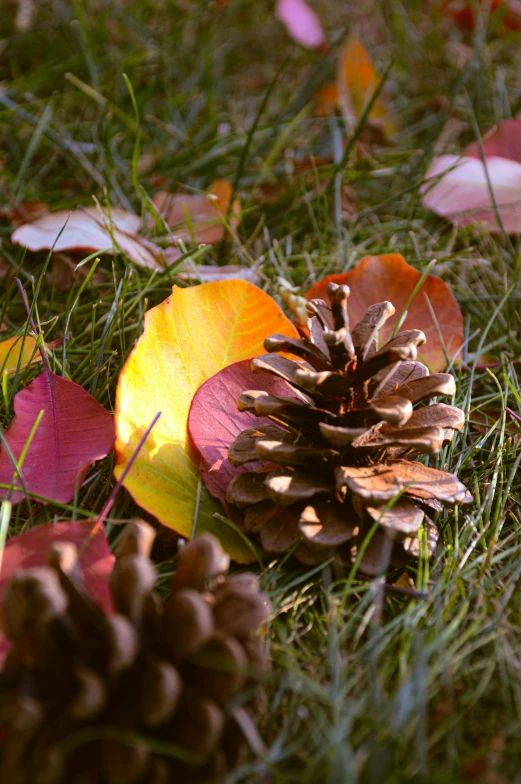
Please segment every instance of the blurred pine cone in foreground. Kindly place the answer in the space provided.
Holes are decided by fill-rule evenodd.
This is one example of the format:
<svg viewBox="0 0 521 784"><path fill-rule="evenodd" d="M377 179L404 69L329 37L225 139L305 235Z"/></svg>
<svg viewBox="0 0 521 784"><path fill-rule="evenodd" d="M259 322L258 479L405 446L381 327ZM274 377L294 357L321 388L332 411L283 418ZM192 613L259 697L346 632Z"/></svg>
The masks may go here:
<svg viewBox="0 0 521 784"><path fill-rule="evenodd" d="M4 631L13 643L0 676L0 723L4 726L0 780L4 784L44 784L61 781L70 784L161 784L210 781L235 765L245 740L257 754L263 749L253 719L257 705L250 692L267 665L265 645L255 634L268 614L268 603L253 574L243 574L223 579L230 563L215 538L203 534L183 548L168 598L164 603L154 591L157 574L149 558L155 531L142 521L129 525L120 540L110 584L116 613L108 616L87 596L77 576L77 552L73 545L58 545L50 551L46 567L19 572L6 585L3 606ZM242 705L238 693L245 694L250 703Z"/></svg>
<svg viewBox="0 0 521 784"><path fill-rule="evenodd" d="M266 462L259 470L237 475L228 486L227 502L244 510L244 528L258 535L266 552L281 553L295 548L295 555L306 564L317 563L337 552L344 562L352 563L371 526L378 525L359 566L368 576L382 573L390 562L400 564L410 555L435 551L438 533L431 518L445 505L472 503L472 497L455 476L408 459L414 454L436 454L464 424L464 413L458 408L440 403L413 409L413 405L439 395L454 395L456 385L451 374L431 374L418 359L417 347L425 343L425 334L417 329L400 332L379 348L377 344L378 330L395 311L390 301L372 305L360 323L350 330L347 309L349 288L330 283L327 289L330 305L319 299L308 303L310 340L273 335L264 342L268 354L253 360L252 367L282 377L299 393L299 398L274 396L262 391L246 391L238 398L238 408L272 420L240 433L229 449L229 460L235 467L259 460ZM287 359L276 352L290 353L302 359Z"/></svg>

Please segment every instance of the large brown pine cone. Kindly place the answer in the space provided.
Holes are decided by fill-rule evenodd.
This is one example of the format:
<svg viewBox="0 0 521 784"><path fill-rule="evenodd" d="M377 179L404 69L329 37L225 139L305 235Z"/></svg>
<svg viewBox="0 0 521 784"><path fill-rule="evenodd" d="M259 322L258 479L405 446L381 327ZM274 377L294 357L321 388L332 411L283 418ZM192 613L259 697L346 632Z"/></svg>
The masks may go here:
<svg viewBox="0 0 521 784"><path fill-rule="evenodd" d="M379 348L377 344L378 330L395 311L390 301L372 305L362 320L350 331L347 311L348 287L328 284L329 305L320 299L309 302L309 340L273 335L264 342L268 354L253 360L252 367L284 378L301 397L276 397L261 391L246 391L238 398L238 408L272 421L242 432L229 448L229 461L238 467L252 461L265 461L260 470L240 474L228 485L227 502L244 510L244 529L258 535L266 552L281 553L295 548L296 556L305 563L317 563L336 552L346 561L352 562L371 527L378 524L359 567L367 574L383 573L390 559L397 564L420 552L432 553L437 543L437 529L431 519L444 505L469 504L473 498L455 476L409 459L413 454L436 454L464 424L464 413L456 407L438 403L412 409L414 405L440 395L454 395L456 385L451 374L431 374L418 359L417 347L426 341L421 330L401 331ZM277 352L290 353L302 359L288 359Z"/></svg>
<svg viewBox="0 0 521 784"><path fill-rule="evenodd" d="M215 538L205 534L184 547L165 603L155 594L156 573L149 557L155 531L144 522L129 524L120 542L110 584L116 613L108 616L86 595L77 574L76 550L72 545L56 546L49 554L47 567L18 572L5 587L3 607L4 631L13 642L0 677L0 722L3 726L0 780L3 784L44 784L57 781L78 784L164 784L209 781L234 766L246 740L256 753L263 747L253 721L259 702L253 698L252 689L267 666L264 642L256 636L259 625L267 619L268 603L253 574L242 574L224 579L229 562Z"/></svg>

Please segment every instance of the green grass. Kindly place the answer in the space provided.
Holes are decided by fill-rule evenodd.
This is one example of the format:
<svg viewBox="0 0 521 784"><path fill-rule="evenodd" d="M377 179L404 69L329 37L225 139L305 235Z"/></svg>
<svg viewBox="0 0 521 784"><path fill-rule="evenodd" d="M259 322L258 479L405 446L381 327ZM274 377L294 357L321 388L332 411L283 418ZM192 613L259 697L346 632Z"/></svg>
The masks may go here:
<svg viewBox="0 0 521 784"><path fill-rule="evenodd" d="M427 598L399 595L335 571L330 564L312 571L287 563L267 563L261 577L274 605L268 633L273 669L262 727L267 754L228 777L226 781L316 784L427 782L434 784L521 782L521 515L520 442L505 407L521 414L519 276L521 269L520 241L467 229L459 231L420 208L418 188L441 137L444 151L454 151L521 107L521 34L467 36L439 22L424 0L393 0L383 3L317 2L334 46L327 58L294 47L273 17L273 3L232 0L223 8L194 0L59 0L39 4L33 27L23 34L13 30L14 3L5 2L0 22L0 198L6 206L35 198L57 209L92 203L92 197L141 212L157 187L204 189L218 176L237 184L244 212L238 236L205 250L200 258L212 263L259 263L265 290L278 297L275 281L279 274L304 290L325 274L349 269L366 253L400 252L420 271L437 258L435 272L449 282L461 304L467 337L465 368L458 370L456 402L474 421L479 410L493 410L497 421L483 433L468 425L459 438L431 464L456 469L477 500L469 512L444 513L436 559L408 569L412 587ZM46 258L11 245L9 224L0 224L1 255L22 279L48 342L68 335L64 367L62 345L50 361L112 410L118 373L141 331L144 311L167 297L175 280L175 269L151 276L122 257L104 256L96 271L102 274L78 295L79 282L69 291L57 292L50 273L42 276ZM401 130L393 147L376 147L368 158L351 155L339 178L332 178L333 166L319 161L332 155L340 160L343 131L340 119L316 119L312 103L317 87L334 75L336 50L355 19L367 25L367 42L382 71L390 64L387 88ZM13 509L9 535L32 525L99 512L112 486L112 456L92 468L74 504L64 507L21 504ZM3 279L0 319L4 337L25 332L27 319L16 286ZM129 520L138 512L129 496L121 491L110 514L109 537L117 536L116 522ZM13 396L38 372L33 367L9 381L2 417L4 427L11 420ZM341 184L354 186L358 209L352 219L342 219L338 206ZM173 568L167 538L158 550L160 573L166 576ZM263 201L261 186L279 184L285 188L275 203ZM304 173L292 163L314 154L318 162L315 171ZM482 354L491 354L499 364L489 371L480 368ZM131 164L140 129L137 181ZM139 113L138 123L124 75L132 87ZM327 191L317 186L322 179L333 184Z"/></svg>

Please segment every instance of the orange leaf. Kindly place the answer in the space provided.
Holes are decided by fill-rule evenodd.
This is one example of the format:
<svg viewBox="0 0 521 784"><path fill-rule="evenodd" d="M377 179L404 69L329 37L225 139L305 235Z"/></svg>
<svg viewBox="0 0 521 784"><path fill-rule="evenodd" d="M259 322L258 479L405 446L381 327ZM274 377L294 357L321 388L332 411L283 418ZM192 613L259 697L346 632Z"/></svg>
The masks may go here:
<svg viewBox="0 0 521 784"><path fill-rule="evenodd" d="M223 219L227 214L232 194L232 184L223 179L214 182L207 193L196 194L172 193L165 191L157 192L153 198L154 205L172 231L176 238L181 239L185 242L191 243L193 237L198 244L213 244L223 240L225 229ZM235 201L233 207L232 225L236 225L240 208L239 202ZM153 220L148 224L154 224Z"/></svg>
<svg viewBox="0 0 521 784"><path fill-rule="evenodd" d="M338 87L341 104L349 117L358 117L380 84L381 79L376 70L368 51L355 36L351 34L345 43L340 56L338 74ZM397 131L395 122L391 115L385 100L380 93L368 117L377 123L389 137Z"/></svg>
<svg viewBox="0 0 521 784"><path fill-rule="evenodd" d="M37 342L31 335L13 337L0 342L0 371L9 375L16 372L17 368L21 370L31 363L37 362L41 360L41 356L37 348Z"/></svg>
<svg viewBox="0 0 521 784"><path fill-rule="evenodd" d="M338 84L326 84L318 91L316 99L316 112L318 116L323 117L335 111L340 102L340 94Z"/></svg>
<svg viewBox="0 0 521 784"><path fill-rule="evenodd" d="M116 401L116 477L120 474L135 450L137 442L159 410L162 415L140 452L124 483L138 504L186 538L191 536L195 529L211 531L218 536L231 556L242 563L252 560L252 551L238 533L212 518L217 508L200 483L199 471L190 456L187 439L187 419L192 398L201 384L221 369L233 363L263 353L263 340L275 331L295 338L299 334L271 297L250 283L239 280L223 280L185 289L174 286L172 296L146 313L144 331L119 377Z"/></svg>
<svg viewBox="0 0 521 784"><path fill-rule="evenodd" d="M346 273L328 276L312 287L306 296L308 300L315 298L327 299L326 289L329 282L348 285L351 291L348 301L349 316L352 325L360 321L370 305L383 301L390 301L395 307L395 315L386 322L379 332L381 344L390 338L393 330L404 311L408 300L421 277L421 273L408 264L399 253L379 256L368 256L362 259L354 269ZM464 339L462 314L454 295L443 280L429 275L407 308L407 316L399 330L420 329L425 333L428 342L420 349L420 356L432 372L439 372L446 364L444 350L438 334L439 329L445 348L450 359L458 359ZM428 307L429 302L435 317L435 322Z"/></svg>

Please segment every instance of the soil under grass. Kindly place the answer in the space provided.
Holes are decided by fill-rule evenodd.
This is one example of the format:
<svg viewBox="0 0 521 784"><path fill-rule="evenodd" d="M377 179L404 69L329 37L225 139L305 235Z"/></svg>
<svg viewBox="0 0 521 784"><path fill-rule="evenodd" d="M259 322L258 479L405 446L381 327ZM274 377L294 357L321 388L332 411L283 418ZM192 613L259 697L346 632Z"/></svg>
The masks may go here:
<svg viewBox="0 0 521 784"><path fill-rule="evenodd" d="M232 0L226 3L189 0L57 0L37 4L32 26L22 33L14 28L15 4L5 0L0 15L0 207L36 199L55 209L91 204L93 199L146 213L146 197L159 189L206 189L216 177L234 182L244 210L238 234L197 254L205 263L259 264L262 286L278 299L276 280L280 275L304 291L325 274L349 270L363 255L398 252L421 271L436 258L435 272L453 288L463 311L467 340L464 363L453 369L458 381L454 404L466 410L469 422L459 437L430 463L457 472L477 499L471 511L444 512L437 556L410 568L402 581L412 595L383 590L380 582L368 583L331 566L307 569L288 561L265 562L261 580L274 605L268 632L273 666L262 728L267 754L228 777L225 781L318 784L419 782L501 784L521 781L521 516L520 442L507 407L520 414L520 240L469 228L459 231L421 208L418 190L435 150L455 151L499 120L513 116L521 106L521 33L488 36L481 27L467 35L439 17L425 0L356 3L327 0L316 4L333 43L328 55L298 49L273 16L273 3ZM112 411L118 374L141 330L145 310L166 298L176 280L175 267L153 276L123 257L105 256L78 298L79 278L64 292L45 254L30 254L10 244L11 226L2 222L0 255L24 283L47 341L66 337L66 373ZM338 172L346 130L340 117L315 117L315 90L334 76L337 50L356 19L381 72L391 65L386 87L400 131L393 143L360 156L355 145L345 167ZM13 511L8 535L45 522L90 516L101 509L113 483L113 456L94 466L73 505L19 504ZM4 338L28 329L18 290L7 274L1 282L0 322ZM109 516L108 535L114 543L121 523L139 514L129 494L121 492ZM11 421L13 396L38 372L30 367L7 381L2 402L3 427ZM166 579L175 567L167 542L157 549L160 573ZM342 211L342 188L352 186L358 203L351 217ZM62 372L62 345L53 353L54 368ZM138 105L138 119L123 74L127 75ZM497 365L483 369L485 355ZM314 166L298 165L312 155Z"/></svg>

